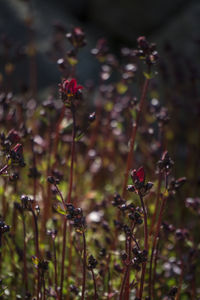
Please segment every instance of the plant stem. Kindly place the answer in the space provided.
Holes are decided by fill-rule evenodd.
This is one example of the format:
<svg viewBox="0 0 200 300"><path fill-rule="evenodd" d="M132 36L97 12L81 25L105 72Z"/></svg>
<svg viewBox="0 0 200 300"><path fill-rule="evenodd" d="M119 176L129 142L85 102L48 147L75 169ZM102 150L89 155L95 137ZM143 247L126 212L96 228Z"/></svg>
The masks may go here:
<svg viewBox="0 0 200 300"><path fill-rule="evenodd" d="M67 225L67 221L66 217L64 217L63 232L63 242L62 255L61 270L61 274L60 291L60 300L62 300L63 287L64 275L64 266L65 260L66 244L66 237Z"/></svg>
<svg viewBox="0 0 200 300"><path fill-rule="evenodd" d="M82 293L81 300L84 300L85 299L84 294L85 294L85 290L86 274L86 242L85 233L83 230L83 271L82 286Z"/></svg>
<svg viewBox="0 0 200 300"><path fill-rule="evenodd" d="M140 283L139 298L142 299L144 283L146 268L146 266L148 258L148 234L147 217L147 212L144 203L143 198L141 194L139 194L140 199L142 208L143 209L144 217L144 248L147 252L147 259L142 265L142 271Z"/></svg>
<svg viewBox="0 0 200 300"><path fill-rule="evenodd" d="M55 282L55 286L56 298L56 300L58 296L58 292L57 285L58 287L57 272L57 264L56 249L55 240L53 237L53 248L54 264L54 268Z"/></svg>
<svg viewBox="0 0 200 300"><path fill-rule="evenodd" d="M160 193L161 187L162 175L161 171L159 171L158 180L157 192L156 197L156 201L154 213L152 219L150 230L150 234L149 232L150 236L152 234L156 219L156 218L159 208Z"/></svg>
<svg viewBox="0 0 200 300"><path fill-rule="evenodd" d="M54 160L55 160L54 164L56 164L56 158L58 146L59 138L59 133L60 125L64 117L66 108L65 105L63 105L62 110L56 125L55 139L53 152Z"/></svg>
<svg viewBox="0 0 200 300"><path fill-rule="evenodd" d="M144 100L145 100L149 84L150 79L148 79L146 78L144 83L140 100L139 105L139 107L137 115L136 120L133 125L132 130L130 141L130 149L128 155L126 164L126 168L123 186L122 198L124 198L125 197L128 180L129 172L131 168L133 159L133 152L135 143L136 135L140 119L144 104Z"/></svg>
<svg viewBox="0 0 200 300"><path fill-rule="evenodd" d="M39 260L39 236L38 229L37 218L33 209L31 209L31 214L32 212L34 222L35 236L35 248L36 256ZM38 267L37 272L37 300L39 300L40 284L40 271Z"/></svg>
<svg viewBox="0 0 200 300"><path fill-rule="evenodd" d="M1 170L0 168L0 175L6 171L8 167L8 164L7 164L3 167L2 168Z"/></svg>
<svg viewBox="0 0 200 300"><path fill-rule="evenodd" d="M75 109L72 105L71 112L72 110L73 124L72 138L71 155L71 160L70 173L69 190L67 198L67 203L71 203L71 197L73 185L73 170L74 166L75 150L75 145L76 129L76 120L75 113Z"/></svg>
<svg viewBox="0 0 200 300"><path fill-rule="evenodd" d="M24 280L25 290L27 293L28 289L28 284L27 269L26 253L26 232L25 217L23 213L22 214L23 233L23 238L24 242L23 249L23 256L24 272L23 270Z"/></svg>
<svg viewBox="0 0 200 300"><path fill-rule="evenodd" d="M46 298L45 291L45 279L44 272L42 276L43 286L43 300L47 299Z"/></svg>
<svg viewBox="0 0 200 300"><path fill-rule="evenodd" d="M153 289L152 292L152 298L155 299L155 287L156 271L157 263L158 259L158 255L159 241L159 236L157 239L156 250L155 248L154 263L153 273L152 284Z"/></svg>
<svg viewBox="0 0 200 300"><path fill-rule="evenodd" d="M72 105L71 112L72 110L73 124L72 138L71 157L70 175L69 186L69 190L67 198L67 203L71 203L71 198L73 183L73 172L75 153L75 146L76 128L76 122L75 113L75 109ZM62 300L63 287L64 273L65 251L66 253L66 238L67 224L67 220L65 217L64 221L63 230L63 245L62 254L61 273L60 294L60 300ZM63 197L61 197L63 204L66 208Z"/></svg>
<svg viewBox="0 0 200 300"><path fill-rule="evenodd" d="M96 285L96 281L93 269L91 269L92 275L94 286L94 292L95 292L94 296L94 300L97 300L98 298L97 289Z"/></svg>
<svg viewBox="0 0 200 300"><path fill-rule="evenodd" d="M153 258L155 251L157 243L157 239L159 234L162 218L165 206L167 199L167 197L163 197L162 195L162 201L160 210L157 224L152 247L150 261L149 279L149 297L151 298L153 286L152 288L152 280L151 282L152 274L152 268Z"/></svg>
<svg viewBox="0 0 200 300"><path fill-rule="evenodd" d="M125 287L125 291L124 295L125 299L129 300L127 299L129 299L129 289L130 273L130 269L129 267L128 271L126 283ZM127 237L127 242L128 258L129 264L131 260L131 237Z"/></svg>
<svg viewBox="0 0 200 300"><path fill-rule="evenodd" d="M178 300L180 299L182 285L183 281L184 269L183 259L181 262L181 272L179 281L177 294L175 299Z"/></svg>
<svg viewBox="0 0 200 300"><path fill-rule="evenodd" d="M130 263L126 264L126 265L123 281L121 287L120 293L119 300L123 300L124 298L123 297L123 293L125 285L127 278L128 272L130 267Z"/></svg>

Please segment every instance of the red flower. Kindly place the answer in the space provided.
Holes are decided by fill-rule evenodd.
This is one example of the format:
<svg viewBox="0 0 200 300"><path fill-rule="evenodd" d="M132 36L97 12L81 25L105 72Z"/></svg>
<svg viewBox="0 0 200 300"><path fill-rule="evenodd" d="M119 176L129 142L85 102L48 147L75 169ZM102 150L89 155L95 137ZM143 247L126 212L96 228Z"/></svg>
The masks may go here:
<svg viewBox="0 0 200 300"><path fill-rule="evenodd" d="M131 175L133 182L135 182L144 183L145 179L145 174L144 169L145 168L141 167L137 170L134 169L131 173Z"/></svg>
<svg viewBox="0 0 200 300"><path fill-rule="evenodd" d="M131 172L131 176L133 183L133 185L128 185L127 189L131 192L134 192L141 195L141 196L145 196L149 191L152 188L153 184L154 183L149 182L145 183L145 172L143 167L141 167L137 170L135 169Z"/></svg>
<svg viewBox="0 0 200 300"><path fill-rule="evenodd" d="M69 81L65 79L65 81L64 79L61 85L61 92L66 95L64 96L71 97L76 97L78 93L83 87L79 85L77 85L77 83L76 79L72 79Z"/></svg>

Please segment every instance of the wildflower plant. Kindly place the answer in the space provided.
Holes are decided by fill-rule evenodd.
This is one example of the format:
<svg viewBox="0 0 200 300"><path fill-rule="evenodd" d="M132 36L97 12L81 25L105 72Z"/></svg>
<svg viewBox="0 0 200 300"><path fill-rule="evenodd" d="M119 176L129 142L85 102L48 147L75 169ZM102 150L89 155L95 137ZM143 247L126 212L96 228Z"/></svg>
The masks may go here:
<svg viewBox="0 0 200 300"><path fill-rule="evenodd" d="M99 65L99 82L96 86L85 79L80 85L76 69L79 62L79 53L86 44L86 37L82 28L76 27L67 33L64 24L54 24L54 34L49 55L62 74L59 85L55 82L55 91L40 101L38 95L35 72L35 48L31 47L26 57L30 61L32 78L28 89L17 90L12 79L13 66L8 63L5 53L1 53L5 67L4 81L0 81L0 122L1 126L0 143L0 210L0 298L5 299L34 299L41 300L54 299L59 300L114 299L119 300L196 299L200 298L199 287L199 251L198 220L200 212L200 206L198 178L191 175L200 157L195 153L187 160L186 177L182 177L183 165L177 154L179 148L176 139L177 124L176 119L177 111L166 99L161 99L159 87L160 77L165 75L156 46L143 36L137 39L135 49L125 47L121 49L121 58L114 55L109 48L109 42L103 38L99 39L91 51L91 60L96 59ZM181 155L194 149L200 150L195 141L190 136ZM167 92L167 99L171 97L169 88ZM6 49L6 40L1 45Z"/></svg>

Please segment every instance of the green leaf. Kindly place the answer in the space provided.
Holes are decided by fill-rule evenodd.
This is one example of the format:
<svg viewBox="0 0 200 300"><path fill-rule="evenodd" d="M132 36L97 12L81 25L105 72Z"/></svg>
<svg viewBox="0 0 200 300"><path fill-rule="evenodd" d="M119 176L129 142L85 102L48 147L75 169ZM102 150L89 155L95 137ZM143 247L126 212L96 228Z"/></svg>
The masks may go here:
<svg viewBox="0 0 200 300"><path fill-rule="evenodd" d="M144 75L146 79L152 79L154 76L153 72L147 73L148 72L143 72Z"/></svg>
<svg viewBox="0 0 200 300"><path fill-rule="evenodd" d="M85 134L84 132L81 132L75 139L76 142L80 141L81 139Z"/></svg>
<svg viewBox="0 0 200 300"><path fill-rule="evenodd" d="M67 213L62 207L61 209L60 203L56 203L54 206L54 208L56 211L57 212L62 215L65 215L66 217Z"/></svg>

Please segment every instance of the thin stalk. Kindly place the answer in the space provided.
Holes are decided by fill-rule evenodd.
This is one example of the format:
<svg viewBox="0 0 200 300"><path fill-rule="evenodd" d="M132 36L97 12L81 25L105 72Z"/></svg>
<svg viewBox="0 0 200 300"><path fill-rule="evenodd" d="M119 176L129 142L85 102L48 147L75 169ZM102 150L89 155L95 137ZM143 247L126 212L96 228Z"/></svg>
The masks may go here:
<svg viewBox="0 0 200 300"><path fill-rule="evenodd" d="M76 124L75 109L73 106L71 110L72 110L73 124L72 139L71 156L71 160L70 173L69 190L67 198L67 203L71 203L71 197L73 185L73 170L74 166L75 152L75 145L76 129Z"/></svg>
<svg viewBox="0 0 200 300"><path fill-rule="evenodd" d="M150 228L150 233L148 234L152 235L153 230L156 220L156 218L159 208L160 193L161 189L162 175L161 171L159 171L158 180L157 192L156 197L156 201L154 213L152 217L151 227Z"/></svg>
<svg viewBox="0 0 200 300"><path fill-rule="evenodd" d="M0 175L6 171L8 167L8 164L5 165L5 166L0 169Z"/></svg>
<svg viewBox="0 0 200 300"><path fill-rule="evenodd" d="M24 264L23 272L24 280L25 290L27 293L28 289L28 284L27 269L26 251L26 232L25 217L23 213L22 214L23 233L23 238L24 242L23 247L23 266Z"/></svg>
<svg viewBox="0 0 200 300"><path fill-rule="evenodd" d="M75 109L72 105L71 112L72 110L73 125L72 138L71 157L70 175L69 186L69 190L67 198L67 203L71 203L71 198L73 183L73 172L75 153L75 146L76 128L76 122L75 113ZM66 238L67 224L67 220L65 217L64 221L63 230L63 245L62 254L61 273L60 294L60 300L62 300L63 287L64 273L64 266L66 247ZM63 202L64 205L64 199L61 198Z"/></svg>
<svg viewBox="0 0 200 300"><path fill-rule="evenodd" d="M162 195L162 201L160 210L158 220L154 237L151 253L150 262L149 279L149 296L151 299L152 293L152 288L153 290L152 283L152 269L153 257L155 253L155 251L157 244L157 240L159 233L162 220L162 218L164 211L165 206L167 199L167 197L163 197Z"/></svg>
<svg viewBox="0 0 200 300"><path fill-rule="evenodd" d="M2 263L2 234L0 231L0 273L1 275Z"/></svg>
<svg viewBox="0 0 200 300"><path fill-rule="evenodd" d="M71 224L69 224L69 233L68 231L69 235L68 233L69 242L68 240L70 246L68 250L69 250L68 253L68 261L70 262L72 259L72 243L73 245L72 239L71 228ZM67 273L67 290L69 290L70 279L71 273L71 264L68 264ZM66 300L69 300L69 295L68 293L67 298Z"/></svg>
<svg viewBox="0 0 200 300"><path fill-rule="evenodd" d="M85 291L86 275L86 242L85 233L83 230L83 271L82 286L82 293L81 300L84 300L85 298Z"/></svg>
<svg viewBox="0 0 200 300"><path fill-rule="evenodd" d="M123 300L124 298L123 297L123 293L125 286L129 270L130 266L130 263L126 264L126 265L123 281L121 287L120 293L119 300Z"/></svg>
<svg viewBox="0 0 200 300"><path fill-rule="evenodd" d="M94 285L94 300L97 300L98 298L97 290L96 281L93 269L91 269L92 276Z"/></svg>
<svg viewBox="0 0 200 300"><path fill-rule="evenodd" d="M75 153L75 146L76 128L76 123L75 108L76 107L72 106L71 111L72 111L73 125L72 137L71 156L71 161L70 172L69 191L67 198L67 203L71 203L72 201L71 197L72 193L73 185L74 167ZM72 241L71 230L69 230L69 261L71 260L72 254ZM67 286L69 283L69 279L71 275L71 264L68 265L67 276L68 279ZM70 225L69 228L70 229L71 229ZM67 289L69 289L68 286L67 287Z"/></svg>
<svg viewBox="0 0 200 300"><path fill-rule="evenodd" d="M32 208L31 212L33 216L34 223L35 237L35 248L36 256L39 260L39 236L38 229L37 218L33 209ZM39 300L40 286L40 271L38 267L37 272L37 300Z"/></svg>
<svg viewBox="0 0 200 300"><path fill-rule="evenodd" d="M139 194L140 199L142 208L143 209L144 217L144 248L147 252L148 253L148 233L147 216L147 212L144 203L143 198L141 194ZM140 283L139 298L142 299L144 284L145 275L146 269L147 259L142 265L142 271ZM148 254L147 255L148 258Z"/></svg>
<svg viewBox="0 0 200 300"><path fill-rule="evenodd" d="M65 105L63 105L62 110L57 123L56 125L55 138L53 153L54 158L55 162L56 165L56 158L58 146L59 138L59 133L60 125L64 117L66 108Z"/></svg>
<svg viewBox="0 0 200 300"><path fill-rule="evenodd" d="M143 108L144 104L144 100L145 100L149 84L150 81L151 80L146 78L142 89L142 92L139 104L139 107L135 123L133 124L131 136L130 141L130 149L128 155L126 164L126 168L123 186L122 198L124 198L126 193L127 186L128 180L129 172L131 168L133 159L133 153L136 137L136 135Z"/></svg>
<svg viewBox="0 0 200 300"><path fill-rule="evenodd" d="M129 289L130 273L130 269L129 267L128 271L126 283L125 288L124 298L128 300L129 298ZM127 240L127 244L128 256L128 260L130 263L131 259L131 237L128 237Z"/></svg>
<svg viewBox="0 0 200 300"><path fill-rule="evenodd" d="M183 281L184 269L183 260L181 263L181 272L179 281L177 294L175 299L178 300L180 299L181 294L181 290Z"/></svg>
<svg viewBox="0 0 200 300"><path fill-rule="evenodd" d="M45 289L45 279L44 272L42 276L43 286L43 300L46 300Z"/></svg>
<svg viewBox="0 0 200 300"><path fill-rule="evenodd" d="M6 195L7 181L8 180L4 179L4 183L3 192L4 190L2 197L2 204L3 208L2 206L3 210L3 218L7 217L6 216L6 212L7 214L8 207L6 199Z"/></svg>
<svg viewBox="0 0 200 300"><path fill-rule="evenodd" d="M64 264L65 260L66 244L66 238L67 224L67 220L65 216L64 220L63 229L63 242L62 255L61 270L61 275L60 290L60 300L62 300L63 287L64 275Z"/></svg>
<svg viewBox="0 0 200 300"><path fill-rule="evenodd" d="M53 249L54 265L54 270L55 282L55 286L56 298L57 300L58 294L58 287L57 289L58 285L57 272L57 264L56 249L55 240L53 237Z"/></svg>
<svg viewBox="0 0 200 300"><path fill-rule="evenodd" d="M153 272L152 285L153 288L152 293L152 298L155 299L155 286L156 274L156 270L158 258L158 254L159 242L159 236L157 239L157 243L155 251L154 264Z"/></svg>

